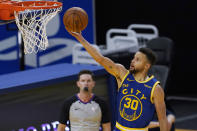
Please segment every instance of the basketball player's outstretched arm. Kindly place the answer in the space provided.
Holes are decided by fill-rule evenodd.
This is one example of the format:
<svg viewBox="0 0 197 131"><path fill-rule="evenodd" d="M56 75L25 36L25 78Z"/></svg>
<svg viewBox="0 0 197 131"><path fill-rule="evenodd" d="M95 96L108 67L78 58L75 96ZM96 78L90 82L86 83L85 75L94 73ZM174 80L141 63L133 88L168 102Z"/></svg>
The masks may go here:
<svg viewBox="0 0 197 131"><path fill-rule="evenodd" d="M166 115L166 108L164 98L164 92L162 88L161 89L160 85L157 85L155 88L155 90L153 96L153 100L156 110L159 122L160 127L160 131L169 131L168 127L168 123Z"/></svg>
<svg viewBox="0 0 197 131"><path fill-rule="evenodd" d="M124 66L123 66L119 64L115 64L112 60L108 58L103 56L99 51L89 44L89 42L85 40L83 36L82 37L81 33L73 32L68 32L77 39L84 47L89 54L101 65L111 74L117 78L123 78L127 71Z"/></svg>

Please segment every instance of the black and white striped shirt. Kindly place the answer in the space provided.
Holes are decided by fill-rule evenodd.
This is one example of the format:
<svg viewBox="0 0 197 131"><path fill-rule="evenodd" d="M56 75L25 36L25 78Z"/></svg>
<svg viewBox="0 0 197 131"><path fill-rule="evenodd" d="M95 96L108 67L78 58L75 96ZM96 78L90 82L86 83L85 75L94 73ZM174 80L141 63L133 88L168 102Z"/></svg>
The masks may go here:
<svg viewBox="0 0 197 131"><path fill-rule="evenodd" d="M77 95L77 94L67 99L66 100L63 105L62 108L59 122L63 124L66 124L68 120L70 124L70 126L69 124L71 131L99 131L100 126L103 122L104 123L110 122L110 118L108 106L107 106L106 102L97 96L93 95L93 96L90 100L90 101L85 103L81 101Z"/></svg>

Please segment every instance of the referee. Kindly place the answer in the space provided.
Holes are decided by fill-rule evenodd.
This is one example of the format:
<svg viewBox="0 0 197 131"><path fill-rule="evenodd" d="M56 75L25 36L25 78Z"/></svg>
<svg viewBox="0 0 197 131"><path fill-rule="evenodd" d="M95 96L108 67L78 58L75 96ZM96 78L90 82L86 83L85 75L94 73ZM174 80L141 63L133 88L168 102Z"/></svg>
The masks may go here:
<svg viewBox="0 0 197 131"><path fill-rule="evenodd" d="M65 100L65 101L62 107L59 121L60 123L58 126L58 131L65 131L66 126L68 126L69 127L71 131L99 131L100 127L102 127L103 131L111 131L111 126L110 119L109 110L105 101L100 98L92 93L92 91L95 85L95 83L92 72L88 70L83 70L79 72L78 76L78 80L76 83L79 88L79 93L78 93L71 97ZM67 121L69 121L69 125L67 125Z"/></svg>

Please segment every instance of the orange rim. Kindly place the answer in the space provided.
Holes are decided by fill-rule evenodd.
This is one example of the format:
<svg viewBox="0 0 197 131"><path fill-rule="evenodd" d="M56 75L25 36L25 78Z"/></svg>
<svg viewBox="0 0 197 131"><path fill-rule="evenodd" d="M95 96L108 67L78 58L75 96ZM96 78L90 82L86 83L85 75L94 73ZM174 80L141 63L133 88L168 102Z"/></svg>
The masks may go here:
<svg viewBox="0 0 197 131"><path fill-rule="evenodd" d="M4 9L9 10L13 10L13 8L12 8L14 3L16 3L16 1L4 1L0 2L0 10L6 10Z"/></svg>
<svg viewBox="0 0 197 131"><path fill-rule="evenodd" d="M61 2L47 1L26 1L20 2L14 1L2 0L4 1L0 1L0 20L10 20L15 19L14 15L14 11L18 12L19 11L23 11L27 9L29 10L33 10L50 9L56 9L62 7L62 3Z"/></svg>
<svg viewBox="0 0 197 131"><path fill-rule="evenodd" d="M21 2L11 1L8 1L0 3L0 8L3 9L11 10L16 11L23 11L27 9L33 10L46 9L53 9L57 8L62 7L62 3L61 2L47 1L25 1Z"/></svg>

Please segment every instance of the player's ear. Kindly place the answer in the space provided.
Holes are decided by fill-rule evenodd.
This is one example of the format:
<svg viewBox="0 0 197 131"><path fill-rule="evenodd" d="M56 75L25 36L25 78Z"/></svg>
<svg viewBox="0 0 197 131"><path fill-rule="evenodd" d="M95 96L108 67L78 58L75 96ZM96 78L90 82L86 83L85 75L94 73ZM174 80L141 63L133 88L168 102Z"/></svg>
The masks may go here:
<svg viewBox="0 0 197 131"><path fill-rule="evenodd" d="M149 70L151 66L151 64L150 63L146 63L145 68L147 70Z"/></svg>

